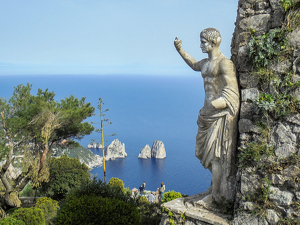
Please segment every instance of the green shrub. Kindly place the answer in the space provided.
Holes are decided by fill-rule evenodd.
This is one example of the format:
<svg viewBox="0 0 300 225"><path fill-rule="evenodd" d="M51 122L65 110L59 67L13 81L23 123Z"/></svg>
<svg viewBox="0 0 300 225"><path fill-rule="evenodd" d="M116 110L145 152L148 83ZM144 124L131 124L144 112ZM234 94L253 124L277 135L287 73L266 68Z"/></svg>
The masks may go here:
<svg viewBox="0 0 300 225"><path fill-rule="evenodd" d="M0 221L0 225L26 225L22 220L18 220L14 218L10 217L6 218L5 218L1 220Z"/></svg>
<svg viewBox="0 0 300 225"><path fill-rule="evenodd" d="M167 202L175 199L180 198L182 197L181 193L173 191L174 190L170 191L170 190L167 192L163 193L163 202Z"/></svg>
<svg viewBox="0 0 300 225"><path fill-rule="evenodd" d="M18 210L14 211L11 217L16 219L18 220L22 220L27 225L45 225L45 220L44 215L41 209L33 207L29 208L19 208Z"/></svg>
<svg viewBox="0 0 300 225"><path fill-rule="evenodd" d="M131 202L133 205L137 206L139 199L140 198L135 199L131 198L131 193L122 191L120 187L111 186L104 183L99 179L94 178L91 182L82 184L80 187L79 186L75 192L74 190L74 194L79 197L85 195L93 195L100 196L104 198L112 198L120 200L127 202Z"/></svg>
<svg viewBox="0 0 300 225"><path fill-rule="evenodd" d="M141 196L139 200L139 204L149 204L149 203L148 199L144 196Z"/></svg>
<svg viewBox="0 0 300 225"><path fill-rule="evenodd" d="M50 198L45 197L43 198L39 198L36 203L35 207L40 209L43 211L46 223L47 224L54 224L50 221L57 215L57 212L59 208L58 202Z"/></svg>
<svg viewBox="0 0 300 225"><path fill-rule="evenodd" d="M46 196L51 198L55 200L60 200L65 198L67 193L74 188L79 187L82 183L86 183L90 181L90 176L88 167L84 163L80 163L79 159L70 158L65 154L58 158L52 158L50 162L49 169L50 175L48 183L42 183L42 190L46 195Z"/></svg>
<svg viewBox="0 0 300 225"><path fill-rule="evenodd" d="M271 115L274 119L279 119L284 116L293 113L299 113L300 111L300 101L296 98L293 96L289 94L278 94L274 95L270 94L265 94L261 93L254 102L257 108L258 113L262 113L264 115L269 114L267 115Z"/></svg>
<svg viewBox="0 0 300 225"><path fill-rule="evenodd" d="M109 181L109 182L108 184L115 187L119 187L123 190L121 191L124 191L124 184L122 180L118 178L112 177Z"/></svg>
<svg viewBox="0 0 300 225"><path fill-rule="evenodd" d="M256 68L265 67L266 67L270 64L271 60L278 56L281 51L286 48L287 44L286 31L276 28L267 33L266 33L260 37L256 37L254 32L256 31L252 32L252 36L249 42L247 47L249 52L249 56L252 60L253 64Z"/></svg>
<svg viewBox="0 0 300 225"><path fill-rule="evenodd" d="M133 225L140 224L140 215L138 210L132 203L110 198L104 198L100 196L92 195L87 195L77 196L73 193L69 194L56 219L56 224L59 225L63 224L65 225L70 224L74 225L91 224L120 225L124 224L128 225L131 224Z"/></svg>

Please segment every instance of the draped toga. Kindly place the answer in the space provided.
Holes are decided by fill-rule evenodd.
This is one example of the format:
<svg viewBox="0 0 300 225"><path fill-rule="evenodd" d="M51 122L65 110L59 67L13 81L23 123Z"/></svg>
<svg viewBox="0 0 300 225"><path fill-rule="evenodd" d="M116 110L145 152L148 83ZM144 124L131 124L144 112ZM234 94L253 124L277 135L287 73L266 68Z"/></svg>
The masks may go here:
<svg viewBox="0 0 300 225"><path fill-rule="evenodd" d="M238 112L239 108L239 95L238 91L230 87L224 87L222 91L222 97L226 102L226 108L218 110L216 110L209 115L205 114L200 110L197 123L198 125L198 133L196 137L196 157L199 158L203 166L211 171L212 171L212 161L219 159L226 175L231 173L225 170L230 170L231 161L234 160L235 147L236 135L237 131L236 130L236 116Z"/></svg>

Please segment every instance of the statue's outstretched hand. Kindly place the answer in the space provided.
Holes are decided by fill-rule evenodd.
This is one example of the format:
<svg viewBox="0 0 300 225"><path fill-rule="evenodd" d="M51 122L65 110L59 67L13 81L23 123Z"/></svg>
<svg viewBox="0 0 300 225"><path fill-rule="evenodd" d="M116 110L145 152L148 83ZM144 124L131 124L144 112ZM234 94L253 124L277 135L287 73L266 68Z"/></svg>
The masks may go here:
<svg viewBox="0 0 300 225"><path fill-rule="evenodd" d="M177 35L174 41L174 44L175 48L179 51L181 49L182 45L182 41L178 39L178 37Z"/></svg>

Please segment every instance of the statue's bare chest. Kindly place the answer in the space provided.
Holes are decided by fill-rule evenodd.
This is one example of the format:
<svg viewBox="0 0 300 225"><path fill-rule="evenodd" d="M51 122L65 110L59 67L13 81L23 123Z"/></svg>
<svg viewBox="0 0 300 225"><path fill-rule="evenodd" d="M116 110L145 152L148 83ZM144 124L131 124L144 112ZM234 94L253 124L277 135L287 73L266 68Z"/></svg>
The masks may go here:
<svg viewBox="0 0 300 225"><path fill-rule="evenodd" d="M201 72L203 78L208 78L206 77L214 78L218 77L220 73L219 70L219 65L220 61L218 60L214 60L212 61L208 61L203 64Z"/></svg>

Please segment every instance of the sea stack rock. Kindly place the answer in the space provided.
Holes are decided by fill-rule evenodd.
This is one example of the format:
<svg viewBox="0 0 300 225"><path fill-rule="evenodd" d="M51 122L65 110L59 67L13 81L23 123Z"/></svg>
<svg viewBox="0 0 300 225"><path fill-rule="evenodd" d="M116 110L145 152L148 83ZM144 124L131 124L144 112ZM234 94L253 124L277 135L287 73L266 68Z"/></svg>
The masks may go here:
<svg viewBox="0 0 300 225"><path fill-rule="evenodd" d="M88 144L88 148L100 148L98 149L102 148L102 144L100 143L94 142L90 142L92 143Z"/></svg>
<svg viewBox="0 0 300 225"><path fill-rule="evenodd" d="M128 155L127 154L125 151L125 146L124 142L123 144L117 139L115 139L111 144L105 147L105 159L106 161L111 160L113 160L117 158L124 158Z"/></svg>
<svg viewBox="0 0 300 225"><path fill-rule="evenodd" d="M162 141L155 140L152 146L151 153L151 154L153 158L157 158L161 159L166 157L166 153L164 145Z"/></svg>
<svg viewBox="0 0 300 225"><path fill-rule="evenodd" d="M138 158L141 158L146 159L151 158L151 149L149 145L146 145L146 146L142 148L139 155L138 154Z"/></svg>

